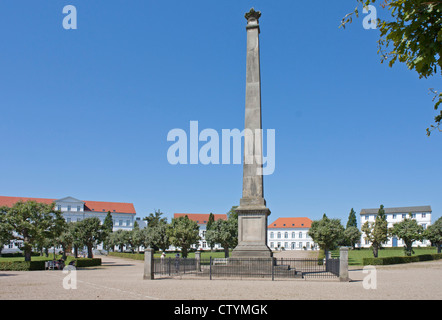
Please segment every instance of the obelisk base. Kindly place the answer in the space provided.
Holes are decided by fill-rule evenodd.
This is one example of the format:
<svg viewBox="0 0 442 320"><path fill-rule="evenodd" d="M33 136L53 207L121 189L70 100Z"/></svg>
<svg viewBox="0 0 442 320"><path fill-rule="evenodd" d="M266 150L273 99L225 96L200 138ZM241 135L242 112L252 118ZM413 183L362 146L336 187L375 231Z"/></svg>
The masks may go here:
<svg viewBox="0 0 442 320"><path fill-rule="evenodd" d="M232 258L269 258L273 256L272 252L267 245L267 218L271 211L265 205L242 205L246 201L241 201L241 205L234 210L238 213L238 245L232 252Z"/></svg>

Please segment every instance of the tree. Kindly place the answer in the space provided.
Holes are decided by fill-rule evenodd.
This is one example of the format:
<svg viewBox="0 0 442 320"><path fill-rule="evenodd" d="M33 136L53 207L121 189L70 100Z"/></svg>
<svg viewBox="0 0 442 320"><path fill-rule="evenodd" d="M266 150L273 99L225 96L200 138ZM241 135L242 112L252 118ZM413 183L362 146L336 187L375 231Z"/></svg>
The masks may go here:
<svg viewBox="0 0 442 320"><path fill-rule="evenodd" d="M9 244L10 240L13 239L12 229L11 225L7 223L7 216L9 208L5 206L1 206L3 207L0 207L0 255L3 248L3 246Z"/></svg>
<svg viewBox="0 0 442 320"><path fill-rule="evenodd" d="M352 207L351 210L349 214L348 221L346 227L347 228L351 227L352 226L357 228L357 222L356 213Z"/></svg>
<svg viewBox="0 0 442 320"><path fill-rule="evenodd" d="M309 230L308 234L319 247L324 250L327 257L328 251L334 249L341 238L342 240L344 229L341 224L340 219L329 219L324 212L323 218L321 220L317 220L313 221Z"/></svg>
<svg viewBox="0 0 442 320"><path fill-rule="evenodd" d="M402 221L398 223L395 223L389 231L392 236L396 236L404 241L405 245L404 248L406 256L411 256L413 252L412 247L413 241L423 240L423 227L416 222L416 220L412 219L412 215L410 212L409 217L411 218L406 218Z"/></svg>
<svg viewBox="0 0 442 320"><path fill-rule="evenodd" d="M225 258L229 258L229 248L232 248L236 246L238 242L238 228L237 215L229 215L227 220L220 219L215 221L212 225L210 229L206 233L206 239L212 248L218 242L224 249Z"/></svg>
<svg viewBox="0 0 442 320"><path fill-rule="evenodd" d="M146 217L142 220L145 220L147 223L147 227L153 227L159 223L164 222L168 223L167 222L167 218L162 218L160 217L164 214L159 210L155 210L154 213L150 213L149 216Z"/></svg>
<svg viewBox="0 0 442 320"><path fill-rule="evenodd" d="M87 247L88 252L87 257L89 258L93 258L92 250L95 245L103 241L103 233L102 228L100 224L100 219L96 217L89 217L77 222L78 232L79 237L83 245Z"/></svg>
<svg viewBox="0 0 442 320"><path fill-rule="evenodd" d="M380 38L378 41L378 51L381 55L381 63L389 60L389 66L391 67L398 61L405 64L411 70L416 71L420 78L427 78L433 75L442 75L442 1L414 0L356 0L358 4L362 4L365 8L372 4L379 3L382 7L386 7L390 12L392 20L390 21L378 18L377 22L380 32ZM436 125L432 125L426 129L428 137L435 128L439 129L442 118L442 109L439 114L434 118ZM341 22L341 26L345 28L345 25L352 22L352 15L359 16L358 6L352 12L346 15ZM433 102L436 100L433 108L437 111L442 101L442 92L438 92L431 88L434 95Z"/></svg>
<svg viewBox="0 0 442 320"><path fill-rule="evenodd" d="M388 239L388 223L387 223L384 209L383 205L381 205L377 215L374 223L367 221L364 224L361 229L364 234L365 232L365 239L372 243L372 248L374 257L377 258L378 256L378 250L382 247L382 243L386 242Z"/></svg>
<svg viewBox="0 0 442 320"><path fill-rule="evenodd" d="M362 234L357 227L353 226L350 226L346 228L344 232L344 237L347 243L348 243L352 246L353 250L355 248L355 244L359 242L361 235Z"/></svg>
<svg viewBox="0 0 442 320"><path fill-rule="evenodd" d="M33 201L19 201L9 208L6 217L7 224L9 224L10 228L16 232L14 238L23 241L21 248L24 252L25 257L25 261L31 261L31 256L32 248L35 244L44 239L53 239L54 231L58 226L64 220L60 211L54 209L55 207L55 203L48 204L40 203Z"/></svg>
<svg viewBox="0 0 442 320"><path fill-rule="evenodd" d="M129 235L128 230L124 230L120 229L112 233L109 238L109 243L112 247L119 246L120 250L120 252L124 252L124 247L128 245L129 241Z"/></svg>
<svg viewBox="0 0 442 320"><path fill-rule="evenodd" d="M434 224L427 227L423 234L424 234L424 238L430 240L432 244L433 245L437 247L437 253L441 253L442 241L442 217L441 217L436 220Z"/></svg>
<svg viewBox="0 0 442 320"><path fill-rule="evenodd" d="M110 211L109 210L103 222L102 228L103 234L103 246L105 250L108 250L109 244L110 246L109 240L110 236L113 231L113 221L112 216Z"/></svg>
<svg viewBox="0 0 442 320"><path fill-rule="evenodd" d="M213 224L215 220L213 213L210 213L209 216L208 221L206 225L206 241L207 239L207 231L211 230ZM208 241L208 244L210 247L212 251L215 244L209 241Z"/></svg>
<svg viewBox="0 0 442 320"><path fill-rule="evenodd" d="M184 258L187 257L188 251L192 245L196 245L200 239L199 232L199 228L198 224L194 221L190 220L187 215L182 217L174 218L169 226L167 231L171 244L176 247L180 247Z"/></svg>
<svg viewBox="0 0 442 320"><path fill-rule="evenodd" d="M62 258L64 260L66 260L66 255L67 251L71 246L74 241L74 236L71 231L72 227L71 226L72 222L68 223L65 223L60 231L56 237L55 242L57 244L61 246L63 251Z"/></svg>

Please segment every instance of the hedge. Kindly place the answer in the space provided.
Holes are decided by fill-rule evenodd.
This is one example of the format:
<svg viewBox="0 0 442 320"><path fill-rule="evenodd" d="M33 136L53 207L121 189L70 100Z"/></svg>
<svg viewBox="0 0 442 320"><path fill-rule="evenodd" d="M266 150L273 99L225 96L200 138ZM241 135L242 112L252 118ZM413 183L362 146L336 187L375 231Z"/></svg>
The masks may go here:
<svg viewBox="0 0 442 320"><path fill-rule="evenodd" d="M73 260L75 260L75 267L77 268L86 267L99 266L103 263L102 262L101 258L75 258L70 256L66 258L65 265L67 265Z"/></svg>
<svg viewBox="0 0 442 320"><path fill-rule="evenodd" d="M28 271L41 270L45 270L45 263L49 260L43 260L39 261L0 261L0 271ZM65 265L67 265L73 260L75 260L75 267L78 268L85 267L100 266L102 262L100 258L80 258L76 259L73 257L68 257L66 261L65 260Z"/></svg>
<svg viewBox="0 0 442 320"><path fill-rule="evenodd" d="M24 271L41 270L45 270L45 261L4 261L0 262L0 270L3 271Z"/></svg>
<svg viewBox="0 0 442 320"><path fill-rule="evenodd" d="M422 254L424 255L408 256L387 257L377 258L363 258L363 265L388 265L395 264L410 263L415 262L426 261L442 259L442 254Z"/></svg>

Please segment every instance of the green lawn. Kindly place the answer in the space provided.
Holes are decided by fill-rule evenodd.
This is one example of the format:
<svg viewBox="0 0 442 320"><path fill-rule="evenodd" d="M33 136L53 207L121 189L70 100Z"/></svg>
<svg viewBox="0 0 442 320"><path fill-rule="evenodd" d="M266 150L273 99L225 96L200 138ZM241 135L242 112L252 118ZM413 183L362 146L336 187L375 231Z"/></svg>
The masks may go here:
<svg viewBox="0 0 442 320"><path fill-rule="evenodd" d="M362 258L373 258L373 253L371 249L359 249L353 250L349 249L349 265L362 265ZM397 248L388 248L379 250L378 258L379 257L405 256L404 249L399 247ZM412 255L433 254L438 253L435 247L429 248L414 248L415 253ZM332 257L339 257L339 250L333 250L332 253Z"/></svg>

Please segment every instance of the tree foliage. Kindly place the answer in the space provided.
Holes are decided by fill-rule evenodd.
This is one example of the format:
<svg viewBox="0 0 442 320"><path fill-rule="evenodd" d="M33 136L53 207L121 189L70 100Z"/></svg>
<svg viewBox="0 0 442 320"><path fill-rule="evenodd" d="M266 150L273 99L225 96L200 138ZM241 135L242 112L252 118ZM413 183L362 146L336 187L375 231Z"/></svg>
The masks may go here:
<svg viewBox="0 0 442 320"><path fill-rule="evenodd" d="M377 215L374 222L366 221L361 229L365 235L365 239L372 243L372 247L374 258L378 257L378 250L382 247L382 243L386 242L388 239L388 225L385 214L384 207L385 206L381 205Z"/></svg>
<svg viewBox="0 0 442 320"><path fill-rule="evenodd" d="M55 205L54 203L50 204L39 203L35 201L19 201L7 210L6 218L6 222L11 230L15 231L17 235L13 235L14 239L22 240L22 245L21 249L24 251L25 261L31 261L31 255L32 247L39 242L41 242L45 239L54 239L57 230L64 220L60 211L54 209Z"/></svg>
<svg viewBox="0 0 442 320"><path fill-rule="evenodd" d="M320 248L327 252L335 248L339 240L343 239L344 228L341 224L340 219L330 219L324 214L322 219L313 221L310 228L308 232L309 236L313 239L314 242L318 244Z"/></svg>
<svg viewBox="0 0 442 320"><path fill-rule="evenodd" d="M358 4L362 4L365 7L374 4L378 4L389 10L391 18L389 20L378 18L377 22L380 32L380 38L378 41L378 52L381 57L381 64L386 60L391 68L396 62L404 63L410 70L414 70L419 76L419 78L427 78L434 75L437 76L442 76L442 1L414 0L356 0ZM434 109L438 110L442 101L442 92L438 92L432 88L430 90L433 94ZM346 15L341 22L341 26L345 28L345 25L352 22L352 15L359 16L359 10L357 6L353 12ZM426 129L428 137L435 128L440 129L440 123L442 119L442 109L439 114L434 119L436 124Z"/></svg>
<svg viewBox="0 0 442 320"><path fill-rule="evenodd" d="M187 215L172 219L170 226L167 231L170 241L171 245L181 248L182 255L184 258L187 257L188 251L192 245L196 245L200 239L199 232L199 228L198 224L194 221L190 220Z"/></svg>
<svg viewBox="0 0 442 320"><path fill-rule="evenodd" d="M442 240L442 216L435 221L435 223L427 227L423 234L424 234L424 238L430 240L432 244L432 245L437 246L437 252L441 254Z"/></svg>
<svg viewBox="0 0 442 320"><path fill-rule="evenodd" d="M394 224L392 228L391 227L389 231L392 236L396 236L404 241L405 244L404 249L407 256L411 256L413 252L412 247L413 241L423 240L423 227L416 222L416 220L412 219L412 215L410 212L409 217L411 218L406 218L400 222Z"/></svg>

